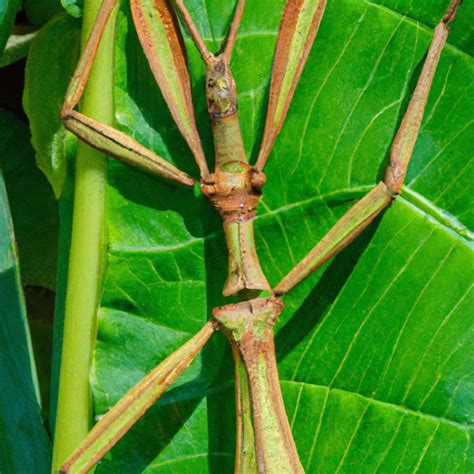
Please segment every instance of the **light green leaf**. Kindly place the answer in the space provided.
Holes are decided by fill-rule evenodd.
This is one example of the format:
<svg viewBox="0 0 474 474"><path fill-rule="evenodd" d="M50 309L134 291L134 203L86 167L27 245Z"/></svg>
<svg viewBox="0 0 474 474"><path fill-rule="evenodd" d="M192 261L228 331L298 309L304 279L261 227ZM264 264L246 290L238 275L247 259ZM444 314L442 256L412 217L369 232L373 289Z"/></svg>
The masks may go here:
<svg viewBox="0 0 474 474"><path fill-rule="evenodd" d="M473 415L471 366L472 316L472 250L468 229L474 223L468 177L472 170L472 152L465 145L473 140L472 104L474 97L472 58L464 51L474 18L473 2L465 2L452 29L453 42L443 53L403 195L359 239L284 299L286 307L278 326L277 345L283 389L302 462L308 472L369 472L382 471L471 472L474 460L469 438ZM289 112L266 169L268 179L256 222L257 248L265 273L274 285L321 239L341 214L380 179L391 142L417 76L432 33L432 26L449 2L406 4L406 17L389 7L358 0L334 0L329 3ZM107 205L109 244L96 352L92 373L97 417L104 413L137 381L200 328L214 307L224 303L221 294L226 268L224 241L218 216L196 191L178 190L116 162L111 162ZM122 440L99 466L96 472L233 472L234 433L231 359L224 339L218 336L169 391ZM116 118L120 128L160 155L189 171L190 154L155 84L138 41L127 7L118 20L116 59ZM242 126L247 153L254 157L260 143L276 35L284 1L248 0L231 65L237 83ZM212 149L204 98L203 69L196 49L187 41L196 114L206 152ZM186 3L209 44L220 44L223 20L215 10L209 16L200 1ZM226 0L222 10L231 12L232 0Z"/></svg>
<svg viewBox="0 0 474 474"><path fill-rule="evenodd" d="M81 0L61 0L62 5L71 16L78 18L82 16L82 9L83 1Z"/></svg>
<svg viewBox="0 0 474 474"><path fill-rule="evenodd" d="M473 418L470 368L474 362L472 346L472 310L474 299L472 280L465 270L474 266L473 250L464 240L401 198L384 216L370 242L334 300L321 305L314 290L303 306L325 307L320 316L312 319L301 310L280 332L277 339L282 360L280 371L288 401L289 417L294 420L294 431L302 462L308 472L349 472L359 469L363 472L394 472L399 468L413 473L418 466L422 472L468 472L473 461L470 443ZM323 278L332 275L335 281L339 268L335 262L327 269ZM318 415L308 417L310 406Z"/></svg>
<svg viewBox="0 0 474 474"><path fill-rule="evenodd" d="M0 68L7 66L16 62L26 57L32 42L37 33L38 32L34 31L30 33L20 34L12 34L8 39L7 43L3 52L0 56Z"/></svg>
<svg viewBox="0 0 474 474"><path fill-rule="evenodd" d="M30 126L32 134L32 142L35 149L38 167L42 170L52 185L56 197L60 196L66 175L67 161L66 157L71 155L71 147L74 147L74 142L66 132L60 121L60 111L64 97L78 57L80 33L80 25L78 21L65 14L58 14L41 30L31 45L26 67L25 88L23 99L24 107L30 121Z"/></svg>
<svg viewBox="0 0 474 474"><path fill-rule="evenodd" d="M2 174L0 169L0 352L0 379L2 383L0 394L0 418L1 434L0 441L0 471L7 473L25 472L42 474L49 472L50 458L50 443L43 424L36 373L19 273L17 254L7 196Z"/></svg>

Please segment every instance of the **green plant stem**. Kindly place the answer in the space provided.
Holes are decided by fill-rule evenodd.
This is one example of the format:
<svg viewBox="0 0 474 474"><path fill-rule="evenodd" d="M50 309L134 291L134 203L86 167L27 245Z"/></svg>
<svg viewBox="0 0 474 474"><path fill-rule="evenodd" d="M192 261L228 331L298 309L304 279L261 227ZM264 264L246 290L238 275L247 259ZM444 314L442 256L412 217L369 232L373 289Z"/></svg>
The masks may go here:
<svg viewBox="0 0 474 474"><path fill-rule="evenodd" d="M107 164L106 157L101 153L80 142L78 149L76 162L73 219L67 290L58 400L53 455L53 472L57 472L62 463L88 433L92 417L92 409L89 376L89 371L96 332L96 316L101 280L101 271L105 239L104 223ZM81 102L81 112L106 124L113 124L113 21L111 21L104 34L88 84ZM94 0L84 0L82 44L84 46L96 18L101 2Z"/></svg>

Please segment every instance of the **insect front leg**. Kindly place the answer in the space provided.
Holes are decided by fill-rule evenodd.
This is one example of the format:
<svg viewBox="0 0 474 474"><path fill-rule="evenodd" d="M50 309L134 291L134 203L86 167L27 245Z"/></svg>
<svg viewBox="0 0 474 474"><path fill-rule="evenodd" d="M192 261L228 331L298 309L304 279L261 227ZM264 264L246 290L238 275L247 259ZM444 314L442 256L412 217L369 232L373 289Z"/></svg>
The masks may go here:
<svg viewBox="0 0 474 474"><path fill-rule="evenodd" d="M111 156L144 170L188 186L193 186L194 179L123 133L113 128L74 110L81 98L90 75L96 54L104 31L107 24L113 16L118 6L117 0L104 0L95 23L68 88L61 114L61 118L66 128L72 132L85 142Z"/></svg>
<svg viewBox="0 0 474 474"><path fill-rule="evenodd" d="M277 136L281 130L302 72L315 38L326 7L326 0L287 0L279 30L273 66L268 107L262 142L255 168L259 170L263 169L272 149Z"/></svg>

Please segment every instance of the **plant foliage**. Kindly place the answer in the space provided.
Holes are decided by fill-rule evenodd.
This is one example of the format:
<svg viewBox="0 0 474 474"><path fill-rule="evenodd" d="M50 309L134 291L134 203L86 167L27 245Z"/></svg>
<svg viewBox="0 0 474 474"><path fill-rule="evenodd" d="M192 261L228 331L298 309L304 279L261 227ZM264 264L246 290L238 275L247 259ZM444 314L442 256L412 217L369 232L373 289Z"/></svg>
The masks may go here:
<svg viewBox="0 0 474 474"><path fill-rule="evenodd" d="M438 68L402 195L353 243L285 298L285 308L277 325L276 346L285 405L305 472L473 472L474 456L471 439L473 422L473 249L472 144L474 137L473 3L466 1L461 7ZM273 286L313 247L346 210L381 179L390 146L416 82L434 27L446 8L448 1L330 0L283 127L265 169L267 182L255 222L257 249L265 275ZM215 307L223 304L222 289L226 274L226 250L220 219L200 191L171 185L110 159L106 203L107 242L96 347L91 369L95 415L98 419L157 364L201 329ZM98 465L96 472L233 472L235 435L232 359L225 337L214 337L194 363ZM73 182L66 158L75 146L59 123L59 110L78 52L78 22L62 13L52 18L35 39L28 58L25 100L38 163L66 210ZM114 96L116 127L188 173L198 176L191 152L181 136L152 75L134 29L128 2L123 2L116 25ZM231 66L237 84L242 132L246 151L255 161L262 138L274 49L284 0L248 0L238 34ZM185 2L209 49L216 52L222 45L236 1L190 1ZM198 127L209 164L213 153L204 93L204 67L192 40L184 33ZM72 215L64 211L59 262L67 261L67 237ZM57 284L63 289L68 276L60 262ZM59 321L65 299L61 290L57 303ZM7 346L1 346L0 355L5 358Z"/></svg>

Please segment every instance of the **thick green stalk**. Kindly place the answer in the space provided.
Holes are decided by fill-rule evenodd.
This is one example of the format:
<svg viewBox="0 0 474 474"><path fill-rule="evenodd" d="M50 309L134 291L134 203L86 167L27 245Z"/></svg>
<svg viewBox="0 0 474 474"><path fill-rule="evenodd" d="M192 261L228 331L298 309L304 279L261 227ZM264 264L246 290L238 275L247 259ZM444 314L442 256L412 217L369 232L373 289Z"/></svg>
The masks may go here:
<svg viewBox="0 0 474 474"><path fill-rule="evenodd" d="M87 434L90 428L92 411L89 376L90 361L95 341L96 327L96 317L101 279L101 271L105 238L104 223L107 161L104 155L81 142L78 148L76 164L73 220L66 301L64 330L53 456L53 472L57 472L62 463ZM81 111L88 116L95 118L106 124L113 123L113 21L104 34L88 84L81 102ZM84 6L82 44L84 45L95 21L101 2L94 0L84 0Z"/></svg>

